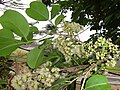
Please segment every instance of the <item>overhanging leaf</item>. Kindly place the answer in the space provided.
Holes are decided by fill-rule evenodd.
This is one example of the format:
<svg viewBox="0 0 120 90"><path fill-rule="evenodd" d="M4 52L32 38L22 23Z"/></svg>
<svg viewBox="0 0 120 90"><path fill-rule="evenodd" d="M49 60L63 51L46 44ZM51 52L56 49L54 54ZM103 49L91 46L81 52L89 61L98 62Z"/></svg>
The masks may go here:
<svg viewBox="0 0 120 90"><path fill-rule="evenodd" d="M26 11L27 15L32 18L36 20L43 21L45 21L49 19L49 13L47 8L43 3L38 1L35 1L30 3L30 8L27 8Z"/></svg>
<svg viewBox="0 0 120 90"><path fill-rule="evenodd" d="M48 44L49 45L51 42L51 40L47 40L47 38L44 42L44 43L33 49L28 53L27 62L27 63L29 66L29 67L33 69L38 67L38 66L42 64L47 60L43 60L44 58L44 50Z"/></svg>
<svg viewBox="0 0 120 90"><path fill-rule="evenodd" d="M91 77L87 80L85 87L85 90L110 90L110 84L109 86L108 81L106 77L102 75L95 75Z"/></svg>
<svg viewBox="0 0 120 90"><path fill-rule="evenodd" d="M24 17L24 16L19 13L19 12L12 10L9 10L5 11L5 12L0 18L0 23L2 24L3 28L4 28L8 29L12 31L19 36L24 37L26 40L26 38L29 33L29 25L27 21Z"/></svg>
<svg viewBox="0 0 120 90"><path fill-rule="evenodd" d="M52 5L51 15L51 19L52 19L59 13L60 9L60 5Z"/></svg>
<svg viewBox="0 0 120 90"><path fill-rule="evenodd" d="M13 39L14 37L13 32L9 31L11 30L6 29L2 29L1 31L0 29L0 37L3 37L8 38L6 37L11 38Z"/></svg>
<svg viewBox="0 0 120 90"><path fill-rule="evenodd" d="M55 23L55 25L61 24L59 23L66 17L64 15L60 15L56 18Z"/></svg>
<svg viewBox="0 0 120 90"><path fill-rule="evenodd" d="M43 60L44 56L44 53L43 52L44 48L43 47L41 48L35 47L37 48L32 49L28 54L27 63L29 66L29 67L33 69L38 67L38 66L44 62Z"/></svg>
<svg viewBox="0 0 120 90"><path fill-rule="evenodd" d="M0 56L6 56L10 54L22 44L25 42L21 42L14 39L2 37L0 37Z"/></svg>

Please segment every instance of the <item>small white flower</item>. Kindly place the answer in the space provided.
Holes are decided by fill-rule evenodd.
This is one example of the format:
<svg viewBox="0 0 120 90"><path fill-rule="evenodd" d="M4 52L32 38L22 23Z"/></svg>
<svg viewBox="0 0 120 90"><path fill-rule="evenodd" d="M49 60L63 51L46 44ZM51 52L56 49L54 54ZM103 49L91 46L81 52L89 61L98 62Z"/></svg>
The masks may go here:
<svg viewBox="0 0 120 90"><path fill-rule="evenodd" d="M15 72L11 71L10 70L9 74L14 75L15 75Z"/></svg>
<svg viewBox="0 0 120 90"><path fill-rule="evenodd" d="M36 81L32 80L28 82L28 88L31 90L38 90L38 85L40 84Z"/></svg>
<svg viewBox="0 0 120 90"><path fill-rule="evenodd" d="M58 68L54 67L50 70L53 72L59 72L61 70Z"/></svg>

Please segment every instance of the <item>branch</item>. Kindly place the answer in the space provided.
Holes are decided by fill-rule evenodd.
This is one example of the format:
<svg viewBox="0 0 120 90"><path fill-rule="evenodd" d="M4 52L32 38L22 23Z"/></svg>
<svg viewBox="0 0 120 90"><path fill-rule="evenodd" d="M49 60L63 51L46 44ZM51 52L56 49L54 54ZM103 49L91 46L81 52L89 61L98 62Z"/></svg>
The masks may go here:
<svg viewBox="0 0 120 90"><path fill-rule="evenodd" d="M0 0L0 4L4 5L6 7L17 9L22 9L23 10L27 8L22 8L24 7L20 5L26 5L24 4L15 2L12 0L7 1L3 2L1 1L3 0ZM11 5L7 5L8 3L11 4ZM13 3L15 5L12 6ZM13 1L13 2L12 3L12 1ZM15 6L16 6L16 7L15 8Z"/></svg>
<svg viewBox="0 0 120 90"><path fill-rule="evenodd" d="M85 89L84 88L85 82L88 77L89 76L91 71L99 64L103 62L104 61L98 61L97 63L93 63L90 67L89 69L85 74L83 78L82 87L81 85L81 90Z"/></svg>
<svg viewBox="0 0 120 90"><path fill-rule="evenodd" d="M82 69L83 69L89 66L90 65L79 65L81 66L76 66L68 68L64 68L60 70L63 71L74 71L74 70L79 68Z"/></svg>
<svg viewBox="0 0 120 90"><path fill-rule="evenodd" d="M84 32L90 28L91 28L91 26L82 31L78 33L78 35L82 34Z"/></svg>

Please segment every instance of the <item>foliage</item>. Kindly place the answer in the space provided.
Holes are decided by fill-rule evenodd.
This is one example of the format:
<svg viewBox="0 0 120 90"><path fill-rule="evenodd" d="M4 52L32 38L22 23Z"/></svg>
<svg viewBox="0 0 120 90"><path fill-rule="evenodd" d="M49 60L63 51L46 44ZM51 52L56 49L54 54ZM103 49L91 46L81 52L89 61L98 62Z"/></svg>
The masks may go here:
<svg viewBox="0 0 120 90"><path fill-rule="evenodd" d="M5 10L4 16L3 14L0 18L0 23L2 24L3 28L8 29L9 29L16 34L21 37L25 38L26 41L27 39L27 37L29 33L29 25L27 21L24 17L25 16L23 16L19 13L13 10L7 10L6 12ZM19 23L22 22L24 23ZM12 14L14 15L11 15Z"/></svg>
<svg viewBox="0 0 120 90"><path fill-rule="evenodd" d="M86 86L85 90L94 90L92 89L99 90L105 90L103 89L108 90L110 90L110 86L107 82L107 80L105 76L99 75L95 75L91 77L91 79L90 77L86 83L86 84L85 88Z"/></svg>
<svg viewBox="0 0 120 90"><path fill-rule="evenodd" d="M110 42L112 41L99 36L95 43L91 42L81 42L79 37L80 31L84 30L83 26L77 23L73 22L67 22L63 21L65 15L59 14L60 8L60 6L56 5L52 5L52 8L50 12L47 7L43 3L38 1L33 1L35 2L31 2L30 7L26 9L26 14L30 17L38 22L41 21L49 21L50 25L48 26L47 31L40 32L34 25L29 25L29 24L22 14L14 10L6 10L4 14L0 17L0 22L3 28L0 32L0 55L9 59L14 59L15 55L24 56L27 59L21 59L26 61L22 62L19 62L16 60L20 58L15 58L13 65L11 68L10 75L13 77L9 79L8 88L13 88L17 90L23 90L27 89L34 90L57 90L55 89L62 90L72 88L76 89L75 88L74 86L76 81L79 77L83 77L83 81L82 85L81 90L86 89L84 90L88 90L97 84L103 85L101 84L105 83L106 84L100 87L109 90L107 79L105 76L99 75L95 75L94 77L94 74L103 74L102 72L107 69L106 66L110 66L114 67L116 62L114 61L119 58L119 54L118 46L117 46ZM35 47L29 51L24 51L17 48L21 48L21 45L26 45L34 43L35 42L39 42L39 44ZM43 38L35 39L33 38L34 34L38 34L41 33L45 35L47 37ZM60 23L62 26L62 30L58 30L58 26ZM15 35L20 37L21 38L16 40ZM55 22L51 21L55 18ZM24 52L19 55L21 51ZM97 88L95 88L95 90L100 90ZM96 78L99 80L96 82ZM85 84L86 81L86 86Z"/></svg>
<svg viewBox="0 0 120 90"><path fill-rule="evenodd" d="M27 8L26 11L27 15L36 20L43 21L45 21L49 19L49 13L47 7L45 7L45 5L43 3L39 2L33 2L30 4L30 8Z"/></svg>
<svg viewBox="0 0 120 90"><path fill-rule="evenodd" d="M92 30L96 30L96 34L94 36L93 34L91 39L96 38L98 36L104 36L106 38L111 38L114 44L115 43L119 45L120 45L119 41L120 39L119 40L120 34L119 35L120 26L119 22L120 20L120 16L119 12L120 14L119 8L120 10L120 0L101 0L103 1L99 0L59 0L58 3L60 4L62 11L62 12L66 12L66 10L70 10L73 11L72 14L72 18L71 18L73 22L76 22L81 24L82 25L87 25L89 26L90 24L90 29Z"/></svg>

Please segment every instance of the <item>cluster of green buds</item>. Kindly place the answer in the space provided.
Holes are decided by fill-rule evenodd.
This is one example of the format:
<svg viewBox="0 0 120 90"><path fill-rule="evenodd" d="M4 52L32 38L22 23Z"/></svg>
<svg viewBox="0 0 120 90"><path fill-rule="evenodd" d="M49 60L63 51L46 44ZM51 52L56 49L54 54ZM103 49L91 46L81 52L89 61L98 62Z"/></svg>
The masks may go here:
<svg viewBox="0 0 120 90"><path fill-rule="evenodd" d="M119 56L118 52L119 50L118 51L118 46L113 44L110 39L106 40L106 39L102 37L98 37L97 41L94 43L89 42L91 43L82 42L84 43L78 42L80 41L75 39L77 39L76 34L80 32L80 31L84 29L83 28L82 26L76 23L72 22L73 23L65 22L64 21L62 28L63 32L63 36L61 33L54 41L54 46L56 49L57 47L59 51L64 55L66 62L70 62L74 60L76 62L79 64L79 62L84 62L81 60L83 60L91 64L94 63L99 62L97 61L104 62L105 67L106 66L115 66L116 62L116 60L117 60Z"/></svg>
<svg viewBox="0 0 120 90"><path fill-rule="evenodd" d="M114 60L117 60L119 57L119 53L118 46L113 44L110 39L106 40L105 38L101 37L99 37L95 43L94 42L93 46L92 46L88 49L93 52L92 53L96 56L94 57L97 58L92 61L94 62L96 60L96 61L101 60L101 61L105 61L107 66L115 66L116 61Z"/></svg>
<svg viewBox="0 0 120 90"><path fill-rule="evenodd" d="M70 62L72 60L71 56L73 55L73 51L72 50L74 47L73 41L72 43L68 38L68 40L63 36L58 36L54 41L54 46L56 49L57 47L59 51L64 55L66 62Z"/></svg>
<svg viewBox="0 0 120 90"><path fill-rule="evenodd" d="M84 30L83 26L77 23L73 22L69 23L71 22L63 22L62 27L63 33L66 34L67 38L69 38L71 40L69 41L76 42L76 40L79 40L79 36L78 36L81 31Z"/></svg>
<svg viewBox="0 0 120 90"><path fill-rule="evenodd" d="M69 62L74 58L72 57L76 51L73 49L79 47L74 44L76 44L76 40L78 40L78 38L77 34L82 30L83 30L83 26L77 23L73 22L72 23L68 22L63 22L62 27L62 29L63 33L58 36L54 41L54 46L56 49L57 47L59 51L61 51L65 58L66 62Z"/></svg>
<svg viewBox="0 0 120 90"><path fill-rule="evenodd" d="M16 90L44 90L49 87L53 85L51 84L60 77L60 69L56 67L52 67L52 62L49 61L45 63L35 70L31 72L28 72L15 75L11 81L11 86Z"/></svg>
<svg viewBox="0 0 120 90"><path fill-rule="evenodd" d="M83 26L77 23L73 22L69 23L71 22L63 22L62 29L62 30L68 34L69 35L73 35L79 33L82 29L83 31Z"/></svg>
<svg viewBox="0 0 120 90"><path fill-rule="evenodd" d="M42 88L46 88L52 86L52 84L55 80L59 78L60 76L59 71L60 73L60 69L56 67L52 67L52 62L48 61L46 63L41 66L41 68L37 68L34 72L35 75L36 73L36 78L39 82L43 83L41 84L45 86Z"/></svg>

